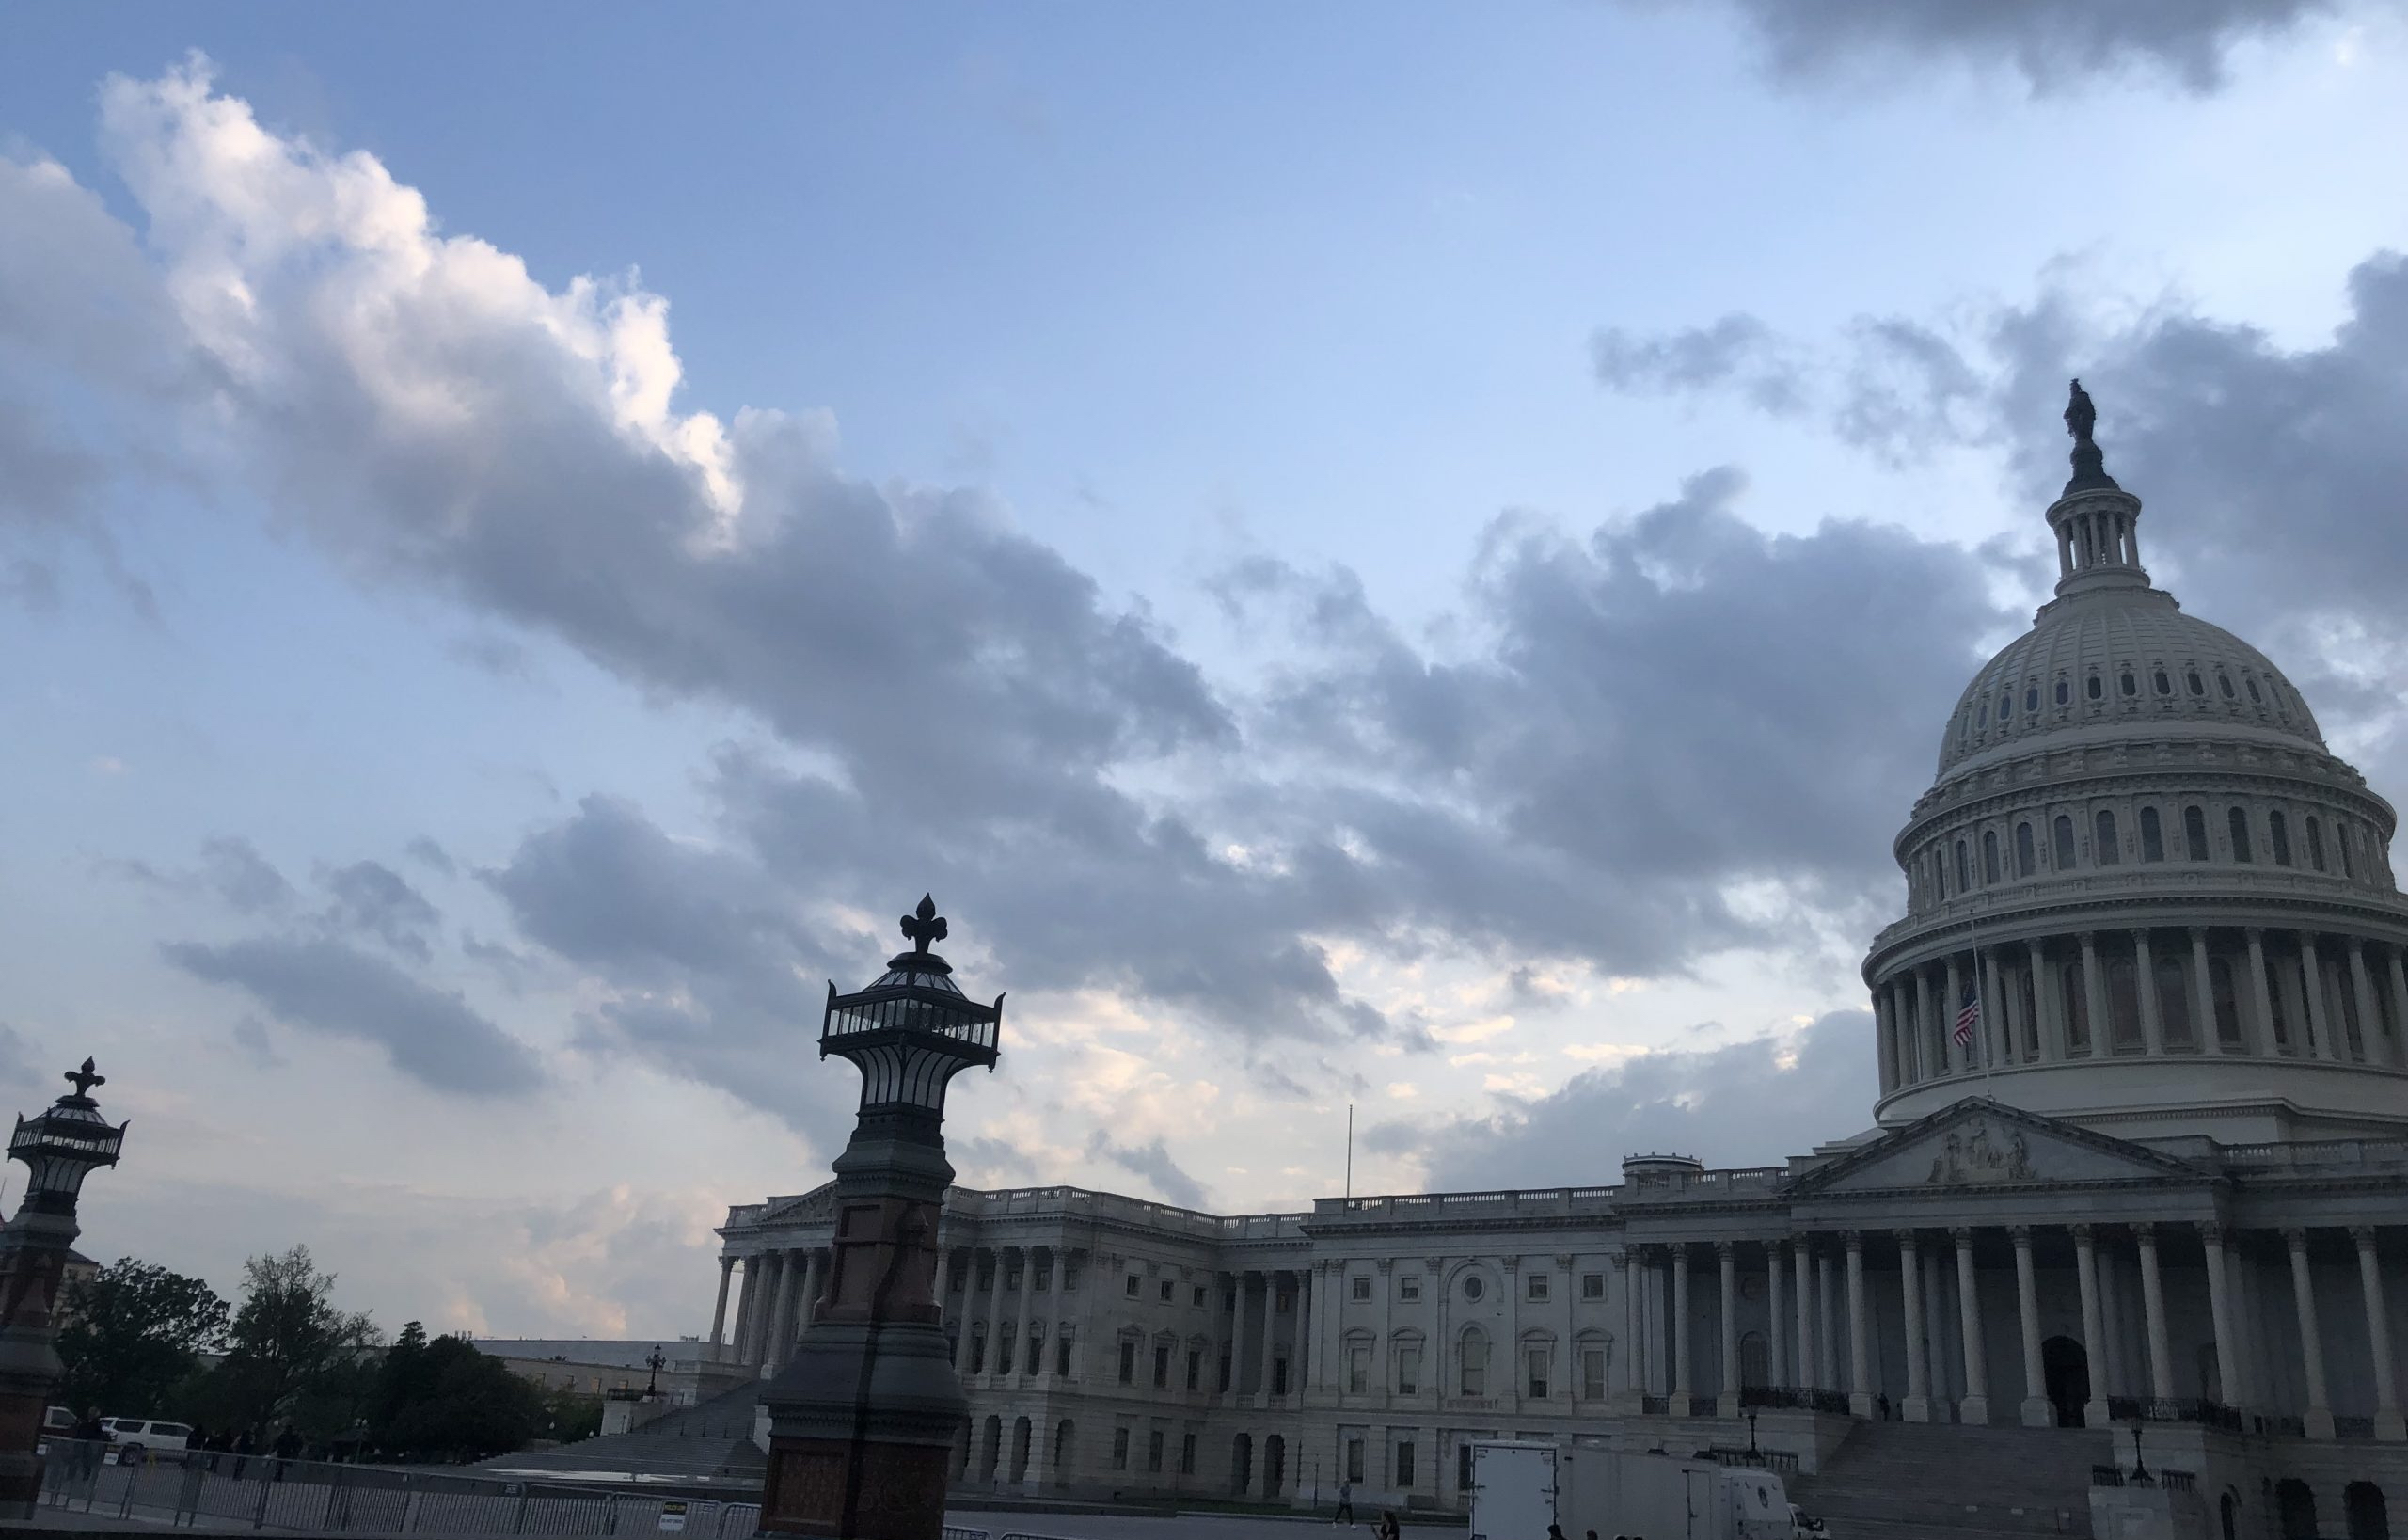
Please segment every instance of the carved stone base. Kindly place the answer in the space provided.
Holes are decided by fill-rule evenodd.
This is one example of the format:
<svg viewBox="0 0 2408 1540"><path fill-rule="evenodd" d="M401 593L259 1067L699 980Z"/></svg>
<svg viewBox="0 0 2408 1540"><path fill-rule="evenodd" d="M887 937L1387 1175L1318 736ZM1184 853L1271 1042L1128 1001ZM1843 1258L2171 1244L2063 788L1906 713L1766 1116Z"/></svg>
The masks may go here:
<svg viewBox="0 0 2408 1540"><path fill-rule="evenodd" d="M2332 1440L2336 1436L2334 1414L2329 1408L2318 1408L2312 1407L2304 1414L2303 1421L2305 1437L2316 1439Z"/></svg>
<svg viewBox="0 0 2408 1540"><path fill-rule="evenodd" d="M2112 1419L2109 1405L2105 1400L2095 1398L2085 1402L2083 1411L2083 1426L2095 1429L2112 1427Z"/></svg>
<svg viewBox="0 0 2408 1540"><path fill-rule="evenodd" d="M828 1540L941 1540L950 1451L927 1446L773 1437L760 1520L763 1532L824 1537Z"/></svg>
<svg viewBox="0 0 2408 1540"><path fill-rule="evenodd" d="M826 1537L830 1540L941 1540L946 1485L967 1408L943 1334L929 1323L843 1324L821 1320L801 1334L790 1360L763 1396L770 1420L770 1450L761 1521L762 1532Z"/></svg>
<svg viewBox="0 0 2408 1540"><path fill-rule="evenodd" d="M2033 1428L2050 1428L2055 1426L2054 1406L2044 1397L2025 1397L2020 1404L2020 1419L2023 1426Z"/></svg>
<svg viewBox="0 0 2408 1540"><path fill-rule="evenodd" d="M1979 1426L1988 1424L1990 1420L1988 1397L1968 1395L1960 1399L1958 1405L1958 1421L1963 1423Z"/></svg>
<svg viewBox="0 0 2408 1540"><path fill-rule="evenodd" d="M1927 1423L1933 1421L1931 1401L1929 1397L1909 1395L1903 1398L1900 1403L1902 1420L1909 1422Z"/></svg>

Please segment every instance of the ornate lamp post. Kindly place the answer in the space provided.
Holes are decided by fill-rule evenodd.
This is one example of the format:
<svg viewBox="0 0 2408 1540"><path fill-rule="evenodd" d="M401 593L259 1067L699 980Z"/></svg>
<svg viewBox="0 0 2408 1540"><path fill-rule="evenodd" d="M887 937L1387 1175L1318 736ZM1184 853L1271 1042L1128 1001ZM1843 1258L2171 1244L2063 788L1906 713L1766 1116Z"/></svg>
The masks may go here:
<svg viewBox="0 0 2408 1540"><path fill-rule="evenodd" d="M659 1347L656 1344L644 1361L650 1371L646 1392L647 1400L657 1395L657 1372L667 1361Z"/></svg>
<svg viewBox="0 0 2408 1540"><path fill-rule="evenodd" d="M832 1260L819 1298L806 1303L807 1323L786 1365L765 1390L772 1438L760 1523L765 1532L856 1540L941 1540L947 1467L968 1412L941 1323L935 1240L942 1198L954 1174L943 1151L942 1125L947 1084L962 1069L997 1062L1002 994L990 1007L967 999L930 945L949 933L930 897L901 926L913 949L890 959L885 974L864 991L840 995L831 982L819 1049L852 1061L863 1076L856 1128L835 1163L837 1216Z"/></svg>
<svg viewBox="0 0 2408 1540"><path fill-rule="evenodd" d="M55 1310L67 1259L80 1230L75 1218L78 1192L91 1169L118 1163L126 1125L107 1125L88 1092L104 1082L89 1058L64 1077L75 1088L35 1119L18 1117L7 1154L26 1164L31 1176L18 1213L0 1230L0 1516L30 1517L40 1495L43 1464L35 1452L50 1400L64 1370L54 1344Z"/></svg>

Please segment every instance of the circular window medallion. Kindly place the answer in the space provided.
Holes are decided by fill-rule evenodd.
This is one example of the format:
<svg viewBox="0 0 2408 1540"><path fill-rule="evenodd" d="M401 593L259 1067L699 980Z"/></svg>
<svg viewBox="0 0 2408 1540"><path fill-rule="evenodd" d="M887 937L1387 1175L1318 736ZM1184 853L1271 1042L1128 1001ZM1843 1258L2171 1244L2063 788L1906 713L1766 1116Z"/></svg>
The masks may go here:
<svg viewBox="0 0 2408 1540"><path fill-rule="evenodd" d="M1742 1297L1751 1300L1761 1297L1765 1289L1764 1279L1761 1276L1751 1274L1742 1278L1740 1288Z"/></svg>
<svg viewBox="0 0 2408 1540"><path fill-rule="evenodd" d="M1484 1281L1476 1274L1466 1278L1463 1287L1464 1295L1466 1300L1475 1302L1481 1298L1484 1292Z"/></svg>

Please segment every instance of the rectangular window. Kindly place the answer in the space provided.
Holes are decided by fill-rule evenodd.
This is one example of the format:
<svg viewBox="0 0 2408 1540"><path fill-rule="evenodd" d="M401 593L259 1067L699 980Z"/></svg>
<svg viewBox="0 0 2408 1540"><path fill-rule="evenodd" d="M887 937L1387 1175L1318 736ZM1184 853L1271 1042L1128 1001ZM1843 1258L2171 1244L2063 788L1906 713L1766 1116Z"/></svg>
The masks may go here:
<svg viewBox="0 0 2408 1540"><path fill-rule="evenodd" d="M1347 1389L1350 1393L1358 1394L1367 1393L1370 1351L1369 1344L1353 1344L1347 1348Z"/></svg>
<svg viewBox="0 0 2408 1540"><path fill-rule="evenodd" d="M1581 1394L1585 1400L1602 1400L1606 1393L1607 1353L1603 1347L1584 1347L1580 1352L1581 1373Z"/></svg>
<svg viewBox="0 0 2408 1540"><path fill-rule="evenodd" d="M1550 1355L1547 1349L1539 1346L1525 1349L1527 1395L1534 1399L1544 1399L1550 1394L1549 1380Z"/></svg>
<svg viewBox="0 0 2408 1540"><path fill-rule="evenodd" d="M1195 1391L1200 1389L1201 1369L1203 1354L1200 1348L1191 1348L1187 1355L1185 1370L1185 1389Z"/></svg>
<svg viewBox="0 0 2408 1540"><path fill-rule="evenodd" d="M1414 1484L1416 1445L1410 1440L1403 1440L1395 1445L1395 1485L1401 1489L1409 1489Z"/></svg>
<svg viewBox="0 0 2408 1540"><path fill-rule="evenodd" d="M1421 1350L1417 1344L1399 1347L1397 1354L1398 1393L1409 1395L1418 1393L1418 1372Z"/></svg>
<svg viewBox="0 0 2408 1540"><path fill-rule="evenodd" d="M1589 1273L1582 1276L1582 1299L1592 1301L1603 1300L1606 1296L1605 1276L1599 1273Z"/></svg>
<svg viewBox="0 0 2408 1540"><path fill-rule="evenodd" d="M1137 1346L1133 1340L1123 1340L1119 1345L1119 1384L1133 1385Z"/></svg>
<svg viewBox="0 0 2408 1540"><path fill-rule="evenodd" d="M1167 1304L1172 1303L1174 1296L1174 1285L1171 1280L1165 1279L1159 1286L1159 1299L1161 1303Z"/></svg>
<svg viewBox="0 0 2408 1540"><path fill-rule="evenodd" d="M1116 1470L1123 1470L1127 1469L1131 1431L1126 1428L1115 1429L1111 1468Z"/></svg>
<svg viewBox="0 0 2408 1540"><path fill-rule="evenodd" d="M1057 1374L1067 1378L1070 1374L1073 1336L1070 1328L1066 1327L1062 1335L1057 1341Z"/></svg>
<svg viewBox="0 0 2408 1540"><path fill-rule="evenodd" d="M1273 1373L1272 1393L1275 1395L1283 1395L1287 1393L1289 1386L1289 1359L1283 1357L1274 1358Z"/></svg>
<svg viewBox="0 0 2408 1540"><path fill-rule="evenodd" d="M1133 1298L1139 1297L1141 1285L1139 1275L1133 1273L1127 1275L1125 1282L1125 1294L1127 1297Z"/></svg>
<svg viewBox="0 0 2408 1540"><path fill-rule="evenodd" d="M1458 1454L1456 1477L1456 1487L1459 1492L1470 1490L1472 1468L1472 1448L1468 1442L1458 1444Z"/></svg>
<svg viewBox="0 0 2408 1540"><path fill-rule="evenodd" d="M1349 1483L1358 1484L1365 1481L1365 1445L1363 1439L1351 1437L1346 1441L1345 1452L1344 1479Z"/></svg>
<svg viewBox="0 0 2408 1540"><path fill-rule="evenodd" d="M1291 1311L1294 1296L1287 1293L1276 1294L1275 1309L1276 1313L1285 1314Z"/></svg>
<svg viewBox="0 0 2408 1540"><path fill-rule="evenodd" d="M1417 1277L1407 1276L1399 1279L1399 1299L1405 1301L1418 1301L1420 1297L1420 1279Z"/></svg>
<svg viewBox="0 0 2408 1540"><path fill-rule="evenodd" d="M1206 1286L1198 1285L1194 1288L1193 1294L1193 1304L1194 1308L1201 1309L1206 1307L1208 1302L1208 1290Z"/></svg>
<svg viewBox="0 0 2408 1540"><path fill-rule="evenodd" d="M1163 1468L1166 1434L1160 1430L1151 1430L1149 1437L1147 1470L1159 1473Z"/></svg>
<svg viewBox="0 0 2408 1540"><path fill-rule="evenodd" d="M1462 1345L1460 1370L1460 1394L1470 1397L1485 1396L1486 1342L1476 1336L1467 1336Z"/></svg>
<svg viewBox="0 0 2408 1540"><path fill-rule="evenodd" d="M1237 1302L1237 1293L1234 1289L1225 1292L1223 1308L1224 1313L1234 1313Z"/></svg>
<svg viewBox="0 0 2408 1540"><path fill-rule="evenodd" d="M1370 1278L1367 1276L1355 1276L1350 1281L1350 1294L1352 1299L1358 1302L1368 1302L1370 1297Z"/></svg>
<svg viewBox="0 0 2408 1540"><path fill-rule="evenodd" d="M999 1337L996 1347L994 1372L999 1374L1010 1373L1013 1357L1014 1339L1012 1326L1006 1326Z"/></svg>
<svg viewBox="0 0 2408 1540"><path fill-rule="evenodd" d="M1180 1472L1184 1475L1194 1475L1196 1469L1197 1436L1192 1432L1183 1435L1180 1454Z"/></svg>
<svg viewBox="0 0 2408 1540"><path fill-rule="evenodd" d="M1218 1389L1221 1393L1228 1393L1232 1388L1232 1356L1226 1351L1220 1358L1218 1375Z"/></svg>
<svg viewBox="0 0 2408 1540"><path fill-rule="evenodd" d="M1528 1276L1526 1282L1526 1300L1533 1302L1544 1302L1549 1298L1550 1275L1535 1273Z"/></svg>
<svg viewBox="0 0 2408 1540"><path fill-rule="evenodd" d="M1169 1371L1172 1347L1166 1342L1156 1343L1153 1357L1153 1384L1156 1389L1167 1388L1169 1380Z"/></svg>

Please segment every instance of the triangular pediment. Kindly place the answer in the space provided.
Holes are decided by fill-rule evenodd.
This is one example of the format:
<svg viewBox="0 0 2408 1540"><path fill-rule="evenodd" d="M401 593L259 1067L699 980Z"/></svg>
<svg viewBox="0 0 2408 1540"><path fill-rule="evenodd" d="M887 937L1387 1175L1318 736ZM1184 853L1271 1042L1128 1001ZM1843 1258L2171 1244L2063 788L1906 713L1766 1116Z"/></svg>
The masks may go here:
<svg viewBox="0 0 2408 1540"><path fill-rule="evenodd" d="M2138 1183L2193 1184L2210 1180L2210 1173L2172 1156L2071 1124L1980 1098L1968 1098L1902 1129L1895 1130L1800 1178L1791 1191L1798 1197L1901 1192Z"/></svg>
<svg viewBox="0 0 2408 1540"><path fill-rule="evenodd" d="M769 1199L760 1222L764 1224L807 1222L832 1216L835 1183L832 1181L806 1194Z"/></svg>

